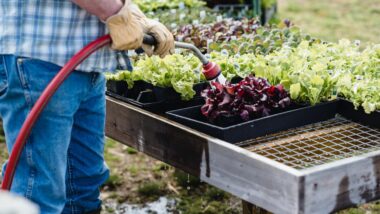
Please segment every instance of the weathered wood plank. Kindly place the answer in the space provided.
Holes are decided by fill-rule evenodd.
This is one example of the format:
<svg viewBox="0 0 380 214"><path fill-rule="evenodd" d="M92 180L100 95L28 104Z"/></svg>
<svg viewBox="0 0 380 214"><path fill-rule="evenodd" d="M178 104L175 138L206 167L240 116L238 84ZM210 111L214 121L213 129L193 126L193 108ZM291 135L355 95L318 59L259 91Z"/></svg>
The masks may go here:
<svg viewBox="0 0 380 214"><path fill-rule="evenodd" d="M300 201L301 209L299 209L305 213L329 213L375 200L380 199L380 151L376 151L368 154L342 160L310 169L304 171L305 182L302 189L304 189L304 198Z"/></svg>
<svg viewBox="0 0 380 214"><path fill-rule="evenodd" d="M192 130L157 115L142 110L108 97L107 102L107 113L106 132L108 136L116 140L133 147L155 158L199 177L204 181L254 204L264 208L272 212L284 214L289 213L297 213L298 195L298 171L266 158L257 155L238 147Z"/></svg>

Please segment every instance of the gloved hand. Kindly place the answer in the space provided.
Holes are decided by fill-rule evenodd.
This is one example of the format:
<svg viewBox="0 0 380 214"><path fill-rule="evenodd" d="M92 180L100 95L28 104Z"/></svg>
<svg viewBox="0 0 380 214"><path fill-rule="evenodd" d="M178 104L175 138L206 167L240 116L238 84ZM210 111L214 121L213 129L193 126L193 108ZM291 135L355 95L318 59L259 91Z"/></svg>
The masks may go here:
<svg viewBox="0 0 380 214"><path fill-rule="evenodd" d="M164 57L169 54L174 53L174 37L166 27L162 24L156 21L147 18L136 5L132 4L130 0L126 0L125 4L119 13L107 19L107 24L110 31L110 34L113 41L112 48L119 50L128 50L135 49L142 47L146 53L150 56L154 54ZM157 44L153 51L153 46L142 44L143 36L144 34L148 34L153 36L157 40Z"/></svg>
<svg viewBox="0 0 380 214"><path fill-rule="evenodd" d="M142 46L144 32L140 24L136 18L132 14L130 10L130 5L132 4L131 0L126 0L123 7L117 14L110 17L105 21L110 32L110 35L112 39L112 48L116 50L133 50L138 48Z"/></svg>
<svg viewBox="0 0 380 214"><path fill-rule="evenodd" d="M138 21L143 29L143 32L152 36L156 39L157 43L154 51L151 46L143 44L142 47L148 56L154 55L158 55L162 58L169 54L174 53L174 38L170 31L161 23L152 19L148 19L138 7L136 4L130 4L130 10L132 14Z"/></svg>

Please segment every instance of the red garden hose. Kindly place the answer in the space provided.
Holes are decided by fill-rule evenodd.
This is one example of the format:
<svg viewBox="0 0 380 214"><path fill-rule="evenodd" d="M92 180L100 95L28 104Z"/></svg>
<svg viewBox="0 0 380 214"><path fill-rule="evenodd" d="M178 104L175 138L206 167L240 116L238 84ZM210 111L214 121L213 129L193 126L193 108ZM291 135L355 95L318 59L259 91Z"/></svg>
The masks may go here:
<svg viewBox="0 0 380 214"><path fill-rule="evenodd" d="M16 169L19 158L23 150L25 144L30 134L32 128L39 116L42 111L50 99L54 94L58 88L74 69L82 62L94 52L99 49L111 43L111 39L109 35L107 35L97 39L89 44L77 53L59 72L49 84L43 92L35 104L24 122L11 152L6 169L4 177L1 188L3 190L10 190L12 182Z"/></svg>

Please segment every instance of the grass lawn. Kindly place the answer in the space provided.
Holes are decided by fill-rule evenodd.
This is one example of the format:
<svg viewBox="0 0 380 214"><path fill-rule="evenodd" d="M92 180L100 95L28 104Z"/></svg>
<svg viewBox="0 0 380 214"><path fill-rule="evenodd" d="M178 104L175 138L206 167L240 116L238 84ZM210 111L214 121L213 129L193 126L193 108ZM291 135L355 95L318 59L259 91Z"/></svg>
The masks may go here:
<svg viewBox="0 0 380 214"><path fill-rule="evenodd" d="M380 43L380 0L279 0L279 18L288 18L298 25L307 33L325 40L335 42L342 38L346 38L352 40L359 40L365 43Z"/></svg>

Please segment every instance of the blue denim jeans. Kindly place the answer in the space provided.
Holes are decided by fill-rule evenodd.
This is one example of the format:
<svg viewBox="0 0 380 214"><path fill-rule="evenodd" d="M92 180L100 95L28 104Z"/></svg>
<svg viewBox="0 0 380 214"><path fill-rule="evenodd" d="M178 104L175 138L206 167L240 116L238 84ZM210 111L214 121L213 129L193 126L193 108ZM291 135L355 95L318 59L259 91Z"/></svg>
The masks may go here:
<svg viewBox="0 0 380 214"><path fill-rule="evenodd" d="M99 187L109 177L109 172L104 162L103 152L104 148L105 102L105 79L103 74L97 73L87 73L75 71L67 79L52 98L39 118L33 129L21 156L15 175L11 191L23 196L39 204L42 214L75 213L82 213L101 208L99 197ZM8 151L10 152L20 129L28 113L42 92L61 67L47 62L28 58L22 58L10 55L0 55L0 113L3 123Z"/></svg>

